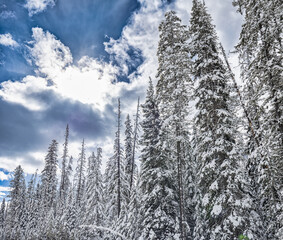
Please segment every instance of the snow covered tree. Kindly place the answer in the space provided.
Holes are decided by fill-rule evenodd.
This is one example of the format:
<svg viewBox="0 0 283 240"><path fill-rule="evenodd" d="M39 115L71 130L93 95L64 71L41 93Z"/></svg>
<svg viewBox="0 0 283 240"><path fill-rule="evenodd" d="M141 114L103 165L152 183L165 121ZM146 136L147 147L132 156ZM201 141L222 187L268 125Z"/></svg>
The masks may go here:
<svg viewBox="0 0 283 240"><path fill-rule="evenodd" d="M58 144L56 140L52 140L51 144L49 145L48 152L45 158L45 165L41 175L40 196L41 201L40 206L40 214L39 212L40 218L39 217L40 224L38 228L40 236L48 237L49 236L54 235L54 229L52 229L55 223L55 218L57 203L57 182L58 184L57 175L58 160L57 157L57 150Z"/></svg>
<svg viewBox="0 0 283 240"><path fill-rule="evenodd" d="M5 211L6 207L5 202L5 198L3 198L0 210L0 236L3 240L4 236L4 232L5 220L6 215L5 217Z"/></svg>
<svg viewBox="0 0 283 240"><path fill-rule="evenodd" d="M125 170L123 154L120 138L121 126L121 118L120 103L120 99L118 99L118 110L117 127L116 136L114 144L114 155L109 159L107 163L104 177L105 187L105 202L107 203L106 207L107 225L113 227L113 225L120 216L123 209L126 203L126 195L125 188L126 190Z"/></svg>
<svg viewBox="0 0 283 240"><path fill-rule="evenodd" d="M207 12L205 5L198 0L194 0L192 10L190 32L191 37L190 48L191 57L194 59L193 66L193 75L195 82L195 95L197 112L195 118L195 153L198 166L197 177L198 193L196 213L196 225L194 231L194 239L201 239L209 240L218 239L236 239L241 235L250 235L247 211L249 212L251 202L240 189L241 185L245 181L242 177L240 165L242 160L241 155L241 149L239 149L235 141L236 137L236 126L235 117L229 106L231 96L229 91L228 84L227 70L219 55L219 46L218 41L211 17Z"/></svg>
<svg viewBox="0 0 283 240"><path fill-rule="evenodd" d="M41 200L40 202L39 186L38 189L36 188L37 184L37 173L33 174L28 184L26 202L26 223L27 221L25 232L25 238L28 239L32 239L36 238L36 234L38 230L37 228L38 224L39 216L40 207Z"/></svg>
<svg viewBox="0 0 283 240"><path fill-rule="evenodd" d="M85 149L85 143L83 138L81 150L77 163L76 172L75 178L76 182L75 186L76 188L75 198L76 196L76 202L78 206L81 206L81 202L83 198L85 189L85 180L86 182L85 175L85 171L86 165L85 167L86 162Z"/></svg>
<svg viewBox="0 0 283 240"><path fill-rule="evenodd" d="M127 239L139 239L140 235L141 224L141 220L143 213L140 212L140 204L141 196L139 187L135 187L133 186L131 193L130 200L129 204L128 204L124 214L119 220L115 227L115 231L123 235Z"/></svg>
<svg viewBox="0 0 283 240"><path fill-rule="evenodd" d="M130 199L131 190L130 189L132 172L133 144L133 132L130 117L128 114L125 123L125 175L127 187L126 192L127 199L127 203L129 203Z"/></svg>
<svg viewBox="0 0 283 240"><path fill-rule="evenodd" d="M164 152L160 143L160 136L161 122L154 92L152 81L150 80L145 102L142 106L143 116L143 120L141 124L143 130L143 134L141 138L142 146L140 182L141 200L139 212L140 212L141 222L139 231L140 235L139 239L178 239L179 233L178 213L177 208L178 204L176 196L176 190L174 182L174 175L168 157L164 156Z"/></svg>
<svg viewBox="0 0 283 240"><path fill-rule="evenodd" d="M139 135L138 137L139 128L140 122L139 124L140 118L140 100L138 97L137 110L135 116L134 126L133 139L132 159L131 173L130 184L130 189L131 191L133 187L136 179L137 177L137 166L135 160L136 149L138 148L138 141Z"/></svg>
<svg viewBox="0 0 283 240"><path fill-rule="evenodd" d="M26 213L25 208L26 194L26 190L24 174L22 167L19 165L15 170L13 176L14 174L14 178L10 181L10 186L11 190L8 196L10 200L9 206L7 210L7 216L5 226L5 239L24 239L25 221Z"/></svg>
<svg viewBox="0 0 283 240"><path fill-rule="evenodd" d="M184 218L184 195L183 174L185 162L184 155L185 147L189 145L187 128L188 124L186 118L188 114L189 91L191 90L190 68L191 64L188 54L188 47L187 43L188 37L188 32L186 26L181 25L181 20L177 17L175 12L171 11L165 14L165 21L162 22L159 27L160 37L157 55L159 64L157 76L158 77L157 88L157 98L159 105L159 109L162 121L162 131L166 140L164 147L170 149L169 157L174 169L176 173L177 183L178 189L179 215L181 239L184 239L186 234L186 224Z"/></svg>
<svg viewBox="0 0 283 240"><path fill-rule="evenodd" d="M41 175L41 183L42 181L41 189L42 199L44 211L46 214L50 210L55 208L56 204L57 186L57 166L58 168L57 150L58 144L56 140L52 140L52 141L48 149L48 152L45 158L45 165Z"/></svg>
<svg viewBox="0 0 283 240"><path fill-rule="evenodd" d="M262 223L261 230L258 234L258 239L281 239L283 230L282 218L283 200L283 186L282 182L283 170L282 164L283 156L283 111L281 106L283 105L282 64L283 55L282 48L282 2L278 0L273 1L263 0L256 1L246 0L235 0L234 3L238 8L239 12L244 15L244 22L240 37L240 40L236 48L239 52L242 69L242 75L245 82L245 86L248 90L246 95L248 105L257 111L252 112L252 119L258 126L258 144L249 146L251 147L249 159L253 159L250 169L255 179L256 195L256 205L259 206L257 210L261 216Z"/></svg>
<svg viewBox="0 0 283 240"><path fill-rule="evenodd" d="M63 150L62 163L61 176L61 180L59 190L59 197L61 204L64 204L65 202L68 190L68 185L65 183L69 180L66 179L70 176L67 175L67 170L68 150L68 146L69 130L69 126L67 125L65 133L65 141L63 145Z"/></svg>
<svg viewBox="0 0 283 240"><path fill-rule="evenodd" d="M102 156L102 149L98 147L97 152L97 156L95 156L94 151L89 158L89 166L87 179L85 199L84 198L85 208L85 212L89 214L84 215L83 225L86 226L94 225L95 226L104 226L104 208L103 185L103 180L101 172ZM83 239L88 237L98 239L104 239L102 231L88 231L82 227L82 231L80 233L80 238Z"/></svg>

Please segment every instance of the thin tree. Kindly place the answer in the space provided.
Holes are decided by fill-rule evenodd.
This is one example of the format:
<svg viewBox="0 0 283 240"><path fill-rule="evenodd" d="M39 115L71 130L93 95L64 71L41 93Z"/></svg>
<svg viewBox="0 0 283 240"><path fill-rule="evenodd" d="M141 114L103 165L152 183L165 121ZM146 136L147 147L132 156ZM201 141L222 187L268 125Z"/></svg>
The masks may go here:
<svg viewBox="0 0 283 240"><path fill-rule="evenodd" d="M65 141L63 145L63 150L62 163L62 167L61 171L62 171L61 175L61 179L59 191L59 196L60 200L64 205L66 198L67 191L66 187L67 169L68 151L68 146L69 130L69 126L67 123L65 134Z"/></svg>

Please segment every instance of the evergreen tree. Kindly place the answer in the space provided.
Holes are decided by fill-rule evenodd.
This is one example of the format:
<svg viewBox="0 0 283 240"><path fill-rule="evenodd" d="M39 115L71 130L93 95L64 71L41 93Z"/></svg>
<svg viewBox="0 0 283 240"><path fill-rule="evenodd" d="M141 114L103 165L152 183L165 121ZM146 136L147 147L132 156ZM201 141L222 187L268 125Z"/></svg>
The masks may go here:
<svg viewBox="0 0 283 240"><path fill-rule="evenodd" d="M103 185L103 181L101 172L102 156L102 149L98 147L97 152L97 156L95 156L94 151L89 158L89 172L87 178L86 190L85 199L85 209L88 214L84 216L84 220L83 224L87 226L87 225L102 226L104 225L104 208ZM89 232L82 228L80 235L81 238L88 238L103 239L103 234L100 230L93 232L94 231Z"/></svg>
<svg viewBox="0 0 283 240"><path fill-rule="evenodd" d="M181 20L177 17L175 12L171 11L165 14L165 21L162 22L159 27L160 37L157 55L159 63L157 77L159 77L157 84L157 99L159 104L159 108L162 121L162 131L165 137L166 146L163 147L170 149L169 156L171 162L176 173L178 190L177 190L179 206L179 215L181 239L184 239L186 234L186 225L184 217L184 195L183 174L185 163L185 159L183 158L186 146L189 145L187 128L188 124L186 119L188 114L189 93L191 82L189 75L190 67L191 64L188 55L188 47L187 43L188 37L188 32L186 26L181 25Z"/></svg>
<svg viewBox="0 0 283 240"><path fill-rule="evenodd" d="M42 184L41 187L42 200L43 204L44 212L47 213L52 209L55 210L56 203L57 187L57 166L58 168L57 150L58 144L56 140L52 140L52 141L48 149L48 152L45 158L45 164L44 168L42 172L41 179Z"/></svg>
<svg viewBox="0 0 283 240"><path fill-rule="evenodd" d="M46 237L50 237L54 235L54 229L51 227L55 225L55 218L57 203L57 182L58 184L57 175L58 160L57 157L57 150L58 144L56 140L52 140L52 141L48 149L48 152L45 158L45 165L41 175L40 196L40 200L41 200L40 204L39 217L40 215L39 221L38 232L39 236Z"/></svg>
<svg viewBox="0 0 283 240"><path fill-rule="evenodd" d="M197 177L197 183L198 193L196 213L196 226L194 230L194 239L201 239L209 240L218 239L236 239L241 235L250 235L248 217L246 213L249 209L251 204L239 188L244 181L240 170L241 156L241 152L235 141L237 133L233 113L229 107L230 99L230 95L228 84L227 71L224 64L219 56L218 41L211 17L207 12L205 5L198 0L194 0L192 9L190 33L192 39L190 43L191 47L190 51L192 59L194 59L193 68L193 75L195 82L195 93L197 113L195 117L195 153L198 166Z"/></svg>
<svg viewBox="0 0 283 240"><path fill-rule="evenodd" d="M128 204L124 214L119 220L116 226L115 231L123 235L127 239L139 239L140 235L141 223L141 218L143 214L140 210L140 203L141 195L138 187L133 187L131 193L130 200L129 204Z"/></svg>
<svg viewBox="0 0 283 240"><path fill-rule="evenodd" d="M282 52L282 2L277 0L273 1L262 0L256 1L246 0L238 1L234 0L234 4L244 16L244 22L240 37L240 40L236 48L239 52L242 69L242 75L245 82L245 87L249 90L247 93L247 103L255 109L259 109L256 113L252 115L253 119L258 125L258 140L259 144L252 146L252 150L249 158L253 160L249 167L255 179L256 195L255 204L260 207L256 208L261 217L261 231L258 231L258 239L281 239L283 230L282 218L283 200L282 194L283 190L283 169L282 165L283 155L283 111L281 106L283 105L282 64L283 55Z"/></svg>
<svg viewBox="0 0 283 240"><path fill-rule="evenodd" d="M130 199L131 190L130 189L132 178L132 169L133 151L133 134L131 122L130 117L128 114L125 123L125 175L127 187L126 191L127 203L129 203Z"/></svg>
<svg viewBox="0 0 283 240"><path fill-rule="evenodd" d="M0 210L0 236L3 240L4 236L4 232L5 220L6 215L5 217L5 211L6 207L5 202L5 198L3 198Z"/></svg>
<svg viewBox="0 0 283 240"><path fill-rule="evenodd" d="M26 188L25 184L24 173L22 168L20 165L15 169L14 173L14 177L10 182L10 186L11 190L8 196L10 200L9 206L7 210L7 214L5 230L5 235L6 239L24 239L25 221L25 216L26 212L25 210L26 192Z"/></svg>
<svg viewBox="0 0 283 240"><path fill-rule="evenodd" d="M138 136L139 128L140 122L139 124L140 116L140 106L139 99L138 97L137 109L135 117L134 128L133 137L133 141L132 158L131 171L130 186L130 190L132 190L134 184L137 177L137 166L135 160L135 156L136 150L138 147Z"/></svg>
<svg viewBox="0 0 283 240"><path fill-rule="evenodd" d="M126 190L125 169L123 155L120 139L121 123L120 100L118 98L118 112L117 127L116 136L114 144L114 155L109 159L107 163L104 177L105 185L105 202L107 203L106 207L107 225L113 228L113 224L120 216L122 210L123 210L126 203L126 195L125 188Z"/></svg>
<svg viewBox="0 0 283 240"><path fill-rule="evenodd" d="M59 198L63 205L65 203L66 197L68 191L68 187L66 183L68 181L67 178L68 178L67 171L68 150L68 146L69 130L69 126L67 125L65 133L65 141L63 145L63 153L62 160L61 179L59 191Z"/></svg>
<svg viewBox="0 0 283 240"><path fill-rule="evenodd" d="M26 211L27 215L26 218L27 222L26 226L25 237L27 239L31 239L35 238L35 233L36 233L38 229L37 228L39 216L40 202L39 196L38 192L36 188L37 177L37 173L33 174L28 184L26 202Z"/></svg>
<svg viewBox="0 0 283 240"><path fill-rule="evenodd" d="M139 230L140 234L139 239L178 239L178 234L179 232L176 208L178 204L176 201L176 190L174 184L174 176L167 158L161 150L162 146L160 144L160 133L161 123L153 87L151 80L150 81L145 102L142 106L143 115L144 119L141 124L143 130L143 134L141 140L143 145L141 159L141 169L140 182L141 200L140 213L141 221Z"/></svg>
<svg viewBox="0 0 283 240"><path fill-rule="evenodd" d="M86 162L85 149L85 143L83 138L81 150L77 163L76 172L76 177L75 175L76 181L76 202L79 207L81 206L81 202L83 198L85 189L85 180L86 182L85 175L85 166Z"/></svg>

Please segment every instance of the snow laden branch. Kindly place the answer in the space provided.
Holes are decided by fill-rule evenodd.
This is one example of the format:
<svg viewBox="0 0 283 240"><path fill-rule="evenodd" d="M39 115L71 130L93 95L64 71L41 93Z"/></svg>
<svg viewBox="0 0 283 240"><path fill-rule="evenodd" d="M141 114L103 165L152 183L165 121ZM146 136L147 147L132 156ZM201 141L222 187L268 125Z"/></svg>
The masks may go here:
<svg viewBox="0 0 283 240"><path fill-rule="evenodd" d="M81 227L79 228L86 229L90 229L97 230L106 231L111 233L122 238L123 240L127 240L127 238L125 236L118 232L110 228L100 226L92 225L82 225L78 227Z"/></svg>

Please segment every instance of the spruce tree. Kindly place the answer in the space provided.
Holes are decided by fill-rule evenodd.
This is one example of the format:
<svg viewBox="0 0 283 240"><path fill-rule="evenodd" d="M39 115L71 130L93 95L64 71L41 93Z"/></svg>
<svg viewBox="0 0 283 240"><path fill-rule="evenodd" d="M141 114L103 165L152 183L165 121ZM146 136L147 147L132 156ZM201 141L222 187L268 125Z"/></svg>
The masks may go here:
<svg viewBox="0 0 283 240"><path fill-rule="evenodd" d="M244 15L244 22L240 37L240 41L236 47L240 56L243 78L247 91L247 103L253 106L257 105L257 108L253 107L253 109L259 109L256 113L252 115L253 119L258 125L258 144L252 147L249 158L253 160L252 164L249 166L253 175L256 189L255 192L256 196L255 203L257 207L258 214L261 215L261 231L258 231L258 239L281 239L283 230L282 218L283 214L283 199L282 195L283 189L282 179L283 171L282 163L283 157L283 111L281 106L283 105L282 64L283 55L282 50L282 2L277 0L273 1L262 0L256 1L246 0L244 1L234 1L234 5L238 7L239 12Z"/></svg>
<svg viewBox="0 0 283 240"><path fill-rule="evenodd" d="M49 145L48 152L45 158L45 165L41 175L40 196L41 201L40 204L40 223L38 227L39 231L39 235L45 237L50 237L54 235L53 229L52 228L55 224L55 218L57 203L57 172L58 163L57 154L57 150L58 144L56 140L52 140L51 144Z"/></svg>
<svg viewBox="0 0 283 240"><path fill-rule="evenodd" d="M86 162L85 149L85 143L83 138L81 150L77 163L76 172L75 178L76 182L75 186L76 188L75 196L77 205L80 207L81 206L81 202L83 198L85 190L85 180L86 182L85 175L85 171L86 165L85 167Z"/></svg>
<svg viewBox="0 0 283 240"><path fill-rule="evenodd" d="M194 0L192 10L190 32L191 37L190 48L191 57L194 59L193 66L193 77L195 81L195 95L197 112L195 118L195 153L198 166L197 177L198 200L196 211L196 225L194 231L194 239L201 239L209 240L218 239L236 239L242 235L246 235L250 234L250 226L248 221L247 210L249 213L250 202L239 188L245 180L243 179L240 168L241 158L241 151L237 145L236 141L236 124L235 117L229 106L231 96L230 96L227 73L227 69L219 56L219 46L218 41L211 17L207 12L205 5L198 0Z"/></svg>
<svg viewBox="0 0 283 240"><path fill-rule="evenodd" d="M37 173L33 174L28 184L27 192L26 205L26 209L27 215L26 219L27 221L25 233L25 237L26 239L30 239L35 238L35 233L36 233L38 229L37 230L39 216L40 202L38 198L36 186L37 178Z"/></svg>
<svg viewBox="0 0 283 240"><path fill-rule="evenodd" d="M132 157L131 172L130 185L130 189L131 191L135 183L135 181L137 177L137 166L135 160L136 149L138 149L138 140L139 136L138 135L139 131L139 127L140 123L139 124L140 118L140 100L138 97L137 110L135 116L134 126L133 137L133 142Z"/></svg>
<svg viewBox="0 0 283 240"><path fill-rule="evenodd" d="M165 21L162 22L159 27L160 37L157 55L159 64L157 76L158 77L157 88L157 98L159 105L159 109L162 121L162 131L165 139L164 146L165 148L170 149L168 156L175 172L176 172L177 191L179 206L179 215L181 239L185 239L186 225L184 217L184 193L183 174L185 163L184 154L186 146L189 145L187 128L188 124L187 119L188 112L189 92L191 88L191 81L189 76L191 63L189 59L187 42L188 38L188 32L186 26L181 25L181 20L177 17L175 12L171 11L165 14Z"/></svg>
<svg viewBox="0 0 283 240"><path fill-rule="evenodd" d="M67 171L68 149L69 128L68 123L66 128L65 135L65 141L63 145L63 150L62 163L61 176L61 180L59 190L59 198L61 203L64 204L66 199L66 196L68 191L67 187L68 187L66 183L68 178Z"/></svg>
<svg viewBox="0 0 283 240"><path fill-rule="evenodd" d="M125 123L125 175L127 187L126 192L127 202L128 204L130 200L130 196L131 192L130 187L132 179L132 172L133 144L133 133L131 121L129 116L128 114Z"/></svg>
<svg viewBox="0 0 283 240"><path fill-rule="evenodd" d="M104 226L104 208L103 185L103 181L101 172L102 150L101 148L97 148L97 156L95 156L94 151L89 158L89 166L87 179L85 199L84 200L85 208L85 212L89 214L84 215L83 226ZM92 232L86 231L86 229L82 229L80 236L82 239L87 237L92 238L99 239L103 239L103 233L100 231Z"/></svg>
<svg viewBox="0 0 283 240"><path fill-rule="evenodd" d="M175 193L176 189L174 185L174 176L168 158L165 156L160 143L160 136L161 122L151 79L149 85L145 102L142 106L143 116L143 120L141 124L143 130L143 134L141 138L142 146L143 144L141 159L141 170L139 187L141 192L140 215L140 226L139 231L140 235L139 239L178 239L179 233L178 215L176 209L178 205Z"/></svg>
<svg viewBox="0 0 283 240"><path fill-rule="evenodd" d="M107 226L113 229L113 224L117 222L118 218L121 217L121 213L125 211L126 197L126 193L125 188L126 190L125 170L123 153L120 139L121 125L120 99L118 99L118 103L117 128L115 140L114 145L114 153L112 157L111 156L106 165L106 168L104 176L105 190L106 214L107 220L106 222Z"/></svg>
<svg viewBox="0 0 283 240"><path fill-rule="evenodd" d="M5 220L6 215L5 217L5 211L6 207L5 202L5 198L3 198L0 210L0 236L3 240L4 236L4 232Z"/></svg>
<svg viewBox="0 0 283 240"><path fill-rule="evenodd" d="M56 175L58 164L57 154L57 150L58 144L56 140L52 140L52 141L48 149L48 152L45 158L45 165L41 175L41 183L42 181L41 190L44 212L47 213L52 209L55 210L56 203L57 187L57 175Z"/></svg>
<svg viewBox="0 0 283 240"><path fill-rule="evenodd" d="M26 213L25 208L26 194L26 190L24 174L22 167L19 165L15 170L13 175L14 175L13 179L10 182L10 186L11 190L8 196L10 200L9 206L7 210L7 214L5 230L5 235L6 239L24 239L25 221Z"/></svg>

